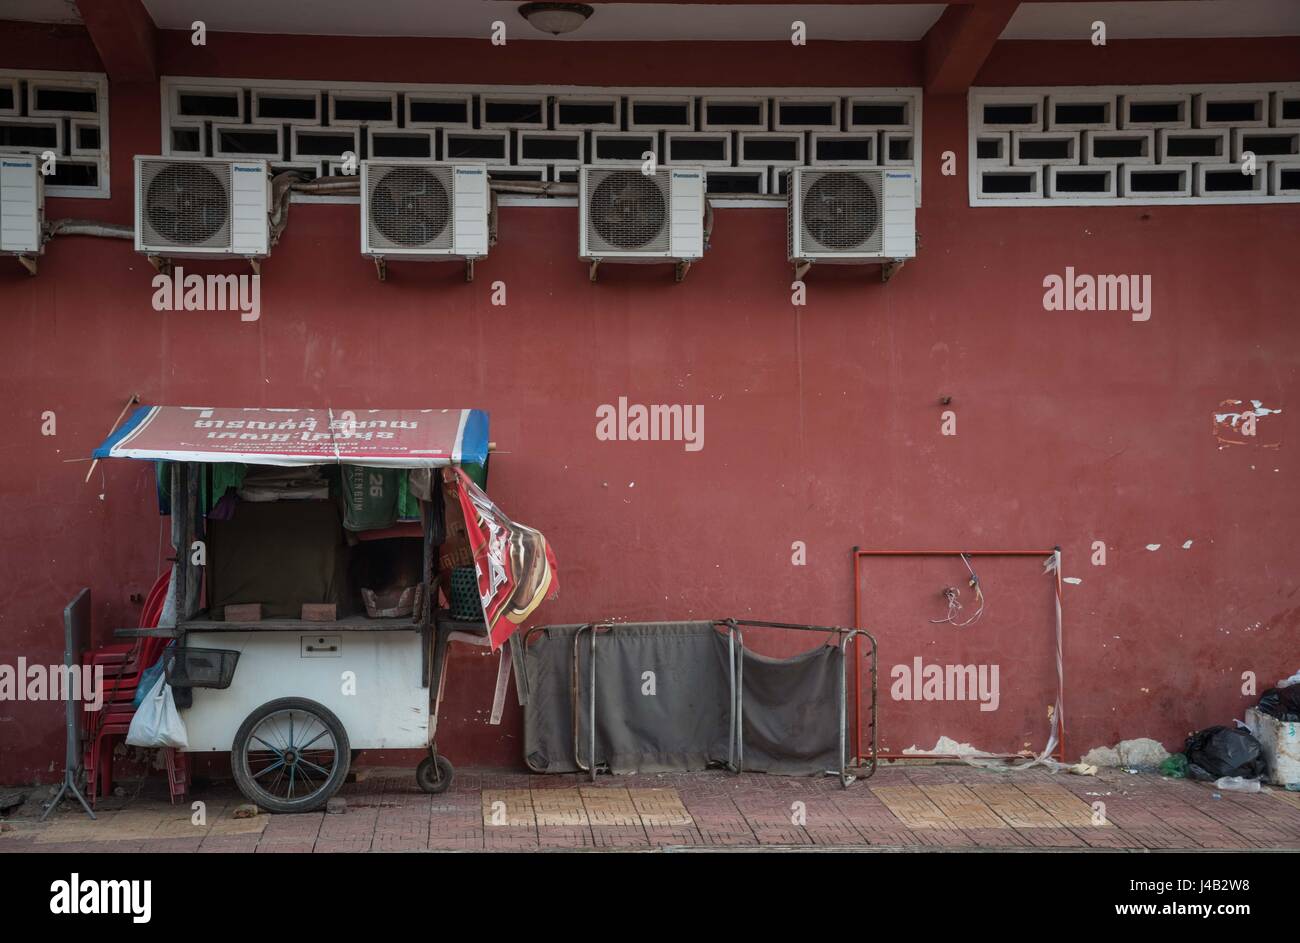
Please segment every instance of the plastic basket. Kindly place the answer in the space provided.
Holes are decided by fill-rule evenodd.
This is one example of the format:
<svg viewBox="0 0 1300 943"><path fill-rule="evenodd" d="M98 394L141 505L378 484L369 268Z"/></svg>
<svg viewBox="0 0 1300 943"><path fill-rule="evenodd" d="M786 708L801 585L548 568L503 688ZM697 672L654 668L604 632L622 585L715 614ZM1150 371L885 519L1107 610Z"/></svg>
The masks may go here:
<svg viewBox="0 0 1300 943"><path fill-rule="evenodd" d="M179 648L167 653L165 669L167 681L172 687L185 688L201 687L205 688L226 689L231 684L240 653L236 651L200 648Z"/></svg>
<svg viewBox="0 0 1300 943"><path fill-rule="evenodd" d="M452 619L457 621L481 623L483 619L483 612L478 590L478 581L475 566L453 568L451 572L451 588L450 611Z"/></svg>

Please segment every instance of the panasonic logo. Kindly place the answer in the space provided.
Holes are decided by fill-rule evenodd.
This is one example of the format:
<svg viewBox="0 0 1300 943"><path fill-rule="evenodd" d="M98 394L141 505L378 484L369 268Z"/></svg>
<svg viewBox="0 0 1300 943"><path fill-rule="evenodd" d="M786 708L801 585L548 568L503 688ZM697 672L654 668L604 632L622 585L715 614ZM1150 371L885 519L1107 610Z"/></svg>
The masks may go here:
<svg viewBox="0 0 1300 943"><path fill-rule="evenodd" d="M890 179L912 179L912 175L904 173L887 173L886 177Z"/></svg>
<svg viewBox="0 0 1300 943"><path fill-rule="evenodd" d="M3 161L3 167L22 168L29 168L33 166L33 163L29 161L17 162Z"/></svg>
<svg viewBox="0 0 1300 943"><path fill-rule="evenodd" d="M261 173L262 169L259 167L252 167L235 165L234 170L238 172Z"/></svg>
<svg viewBox="0 0 1300 943"><path fill-rule="evenodd" d="M456 173L459 175L482 175L483 171L475 169L467 169L457 168Z"/></svg>

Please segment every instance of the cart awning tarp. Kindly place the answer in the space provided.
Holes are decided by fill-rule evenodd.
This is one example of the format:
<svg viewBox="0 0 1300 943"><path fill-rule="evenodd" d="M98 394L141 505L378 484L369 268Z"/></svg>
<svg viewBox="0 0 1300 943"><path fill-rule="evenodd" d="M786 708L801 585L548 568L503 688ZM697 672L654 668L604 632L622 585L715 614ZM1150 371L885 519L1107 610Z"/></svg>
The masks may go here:
<svg viewBox="0 0 1300 943"><path fill-rule="evenodd" d="M493 650L498 649L545 599L556 598L559 589L557 560L549 544L540 532L507 517L460 467L442 473L455 483L458 500L466 525L475 568L480 599Z"/></svg>
<svg viewBox="0 0 1300 943"><path fill-rule="evenodd" d="M207 462L233 462L282 466L340 463L376 467L432 467L485 462L488 451L488 415L474 409L303 409L142 406L93 453L94 457Z"/></svg>

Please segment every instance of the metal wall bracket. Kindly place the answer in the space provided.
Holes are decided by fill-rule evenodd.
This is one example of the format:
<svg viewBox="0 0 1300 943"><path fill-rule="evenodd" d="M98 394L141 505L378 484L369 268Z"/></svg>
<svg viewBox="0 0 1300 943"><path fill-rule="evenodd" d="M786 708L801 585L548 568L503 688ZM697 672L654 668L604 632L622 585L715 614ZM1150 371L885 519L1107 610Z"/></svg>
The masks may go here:
<svg viewBox="0 0 1300 943"><path fill-rule="evenodd" d="M881 263L881 283L888 283L895 273L903 267L905 260L897 259ZM801 281L805 278L813 263L812 260L798 259L792 261L794 281Z"/></svg>
<svg viewBox="0 0 1300 943"><path fill-rule="evenodd" d="M600 259L592 259L589 264L589 278L590 282L595 283L597 280L598 274L598 270L600 263Z"/></svg>
<svg viewBox="0 0 1300 943"><path fill-rule="evenodd" d="M471 284L474 280L474 275L475 259L465 259L465 281Z"/></svg>
<svg viewBox="0 0 1300 943"><path fill-rule="evenodd" d="M382 282L386 280L386 263L384 259L376 256L373 261L378 280Z"/></svg>
<svg viewBox="0 0 1300 943"><path fill-rule="evenodd" d="M680 283L684 280L690 269L692 263L688 260L677 260L675 267L675 282Z"/></svg>
<svg viewBox="0 0 1300 943"><path fill-rule="evenodd" d="M37 258L25 255L17 255L17 261L27 272L31 277L37 275L38 269Z"/></svg>
<svg viewBox="0 0 1300 943"><path fill-rule="evenodd" d="M257 258L249 258L249 262L254 275L260 277L261 271L261 260Z"/></svg>
<svg viewBox="0 0 1300 943"><path fill-rule="evenodd" d="M148 255L147 259L157 272L168 277L172 276L173 266L173 262L171 259L153 255Z"/></svg>

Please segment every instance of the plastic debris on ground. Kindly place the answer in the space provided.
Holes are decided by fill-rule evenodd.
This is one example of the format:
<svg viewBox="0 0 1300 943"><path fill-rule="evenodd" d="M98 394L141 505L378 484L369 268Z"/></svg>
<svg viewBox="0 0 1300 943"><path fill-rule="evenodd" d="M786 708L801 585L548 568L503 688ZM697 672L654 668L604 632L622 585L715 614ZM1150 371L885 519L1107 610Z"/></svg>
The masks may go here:
<svg viewBox="0 0 1300 943"><path fill-rule="evenodd" d="M1248 730L1218 726L1213 726L1199 731L1188 738L1185 745L1185 751L1190 777L1203 781L1213 781L1222 777L1242 776L1248 778L1258 778L1266 773L1266 765L1260 742Z"/></svg>
<svg viewBox="0 0 1300 943"><path fill-rule="evenodd" d="M1237 776L1222 777L1215 781L1214 787L1226 791L1235 791L1251 793L1257 793L1263 789L1258 778L1245 778Z"/></svg>
<svg viewBox="0 0 1300 943"><path fill-rule="evenodd" d="M1186 778L1188 774L1188 763L1185 754L1177 753L1169 756L1159 765L1159 772L1165 777L1181 779Z"/></svg>

